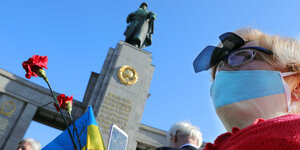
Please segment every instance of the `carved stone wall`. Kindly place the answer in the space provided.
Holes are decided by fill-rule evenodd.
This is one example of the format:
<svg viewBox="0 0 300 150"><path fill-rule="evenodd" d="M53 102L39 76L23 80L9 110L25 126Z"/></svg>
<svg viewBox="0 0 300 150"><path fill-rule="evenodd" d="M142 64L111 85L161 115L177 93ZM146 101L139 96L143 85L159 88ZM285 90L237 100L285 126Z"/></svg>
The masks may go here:
<svg viewBox="0 0 300 150"><path fill-rule="evenodd" d="M148 97L148 93L153 73L154 67L151 63L152 59L151 53L148 52L135 47L127 43L120 41L115 49L111 48L108 53L100 74L91 77L87 91L90 94L86 96L88 104L93 106L95 115L103 137L104 141L107 141L111 124L115 124L125 131L128 135L129 140L128 145L128 149L135 149L137 145L136 139L141 119L144 109L145 103ZM126 84L126 80L132 84ZM128 70L124 69L125 66ZM132 73L132 79L130 76Z"/></svg>
<svg viewBox="0 0 300 150"><path fill-rule="evenodd" d="M88 105L92 105L97 122L101 130L104 142L108 140L108 134L111 124L116 124L128 134L129 139L128 150L154 148L167 145L165 136L163 131L140 124L141 119L144 109L145 103L148 97L148 92L153 73L154 67L151 63L152 59L151 53L137 48L124 42L120 41L115 49L110 48L100 74L92 73L86 90L83 102L74 100L72 115L75 119L81 116L84 112ZM33 120L61 130L65 129L63 121L59 114L52 105L42 106L53 101L48 89L17 76L1 69L0 70L0 149L7 150L16 149L17 142L22 139L32 119ZM124 73L123 80L126 80L121 82L119 69L126 65L129 66L129 70L123 69ZM131 81L131 72L137 81ZM130 81L131 85L126 85L127 81Z"/></svg>

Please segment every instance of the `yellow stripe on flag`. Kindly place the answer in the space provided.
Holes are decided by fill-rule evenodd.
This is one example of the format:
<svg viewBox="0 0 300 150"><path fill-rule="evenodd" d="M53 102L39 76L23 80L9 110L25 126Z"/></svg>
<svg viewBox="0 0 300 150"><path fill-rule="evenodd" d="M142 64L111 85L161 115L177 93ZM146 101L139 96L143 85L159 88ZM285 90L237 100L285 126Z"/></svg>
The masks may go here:
<svg viewBox="0 0 300 150"><path fill-rule="evenodd" d="M87 129L87 143L82 150L106 150L105 146L100 133L98 126L94 125L89 125Z"/></svg>

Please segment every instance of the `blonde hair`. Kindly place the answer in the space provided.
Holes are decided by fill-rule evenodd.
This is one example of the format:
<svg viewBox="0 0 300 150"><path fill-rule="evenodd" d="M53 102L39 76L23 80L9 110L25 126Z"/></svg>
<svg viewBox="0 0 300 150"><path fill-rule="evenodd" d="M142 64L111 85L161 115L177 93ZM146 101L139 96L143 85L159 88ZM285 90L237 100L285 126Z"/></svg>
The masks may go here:
<svg viewBox="0 0 300 150"><path fill-rule="evenodd" d="M300 86L299 89L299 93L292 92L297 90L300 83L300 44L297 40L290 38L286 38L278 36L277 35L273 36L263 33L256 29L248 28L244 28L235 31L235 33L244 39L244 41L254 41L257 46L263 47L273 52L273 55L271 57L265 56L266 61L271 65L277 68L281 72L288 72L292 71L294 72L298 72L298 74L288 76L284 78L288 84L291 90L292 94L296 94L300 100ZM300 102L297 100L292 98L291 111L288 113L300 113ZM214 79L215 77L217 66L212 67L212 78Z"/></svg>

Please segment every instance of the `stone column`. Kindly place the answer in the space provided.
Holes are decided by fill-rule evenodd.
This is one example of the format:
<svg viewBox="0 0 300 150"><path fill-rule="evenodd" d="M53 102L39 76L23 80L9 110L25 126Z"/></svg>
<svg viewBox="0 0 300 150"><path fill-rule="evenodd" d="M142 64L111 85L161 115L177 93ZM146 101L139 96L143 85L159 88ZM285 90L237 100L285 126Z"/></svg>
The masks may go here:
<svg viewBox="0 0 300 150"><path fill-rule="evenodd" d="M108 53L102 69L100 75L92 74L86 93L85 98L86 104L94 106L93 108L97 122L100 127L104 142L107 144L111 124L115 124L125 131L128 135L129 139L127 150L134 150L136 147L136 139L141 119L144 109L145 103L148 97L148 93L153 73L154 67L151 63L152 59L151 53L133 46L127 43L120 41L115 49L111 48Z"/></svg>
<svg viewBox="0 0 300 150"><path fill-rule="evenodd" d="M14 98L14 97L9 96L2 93L0 96L0 145L3 145L0 149L7 150L13 150L17 148L17 143L18 143L20 139L22 139L37 109L37 106L36 106L32 104L23 102Z"/></svg>

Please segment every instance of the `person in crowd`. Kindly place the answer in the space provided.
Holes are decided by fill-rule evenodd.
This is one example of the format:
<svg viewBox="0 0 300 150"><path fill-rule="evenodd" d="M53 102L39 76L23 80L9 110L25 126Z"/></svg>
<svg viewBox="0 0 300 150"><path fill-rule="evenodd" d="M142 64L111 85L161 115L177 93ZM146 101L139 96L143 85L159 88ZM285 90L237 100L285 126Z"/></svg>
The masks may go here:
<svg viewBox="0 0 300 150"><path fill-rule="evenodd" d="M198 150L202 144L202 135L199 128L187 122L177 122L172 126L167 134L167 138L169 142L169 146L171 147L161 147L156 150Z"/></svg>
<svg viewBox="0 0 300 150"><path fill-rule="evenodd" d="M26 138L22 140L18 143L18 145L17 150L41 150L41 146L40 142L37 142L39 141L32 139L34 138Z"/></svg>
<svg viewBox="0 0 300 150"><path fill-rule="evenodd" d="M232 132L224 133L217 138L214 143L207 143L205 149L208 150L229 150L278 149L300 149L300 100L300 43L294 39L268 35L256 29L249 28L245 28L232 32L223 33L220 37L221 42L217 47L213 46L208 46L198 55L193 63L195 72L199 72L211 69L213 82L210 90L212 99L216 112L227 130Z"/></svg>

